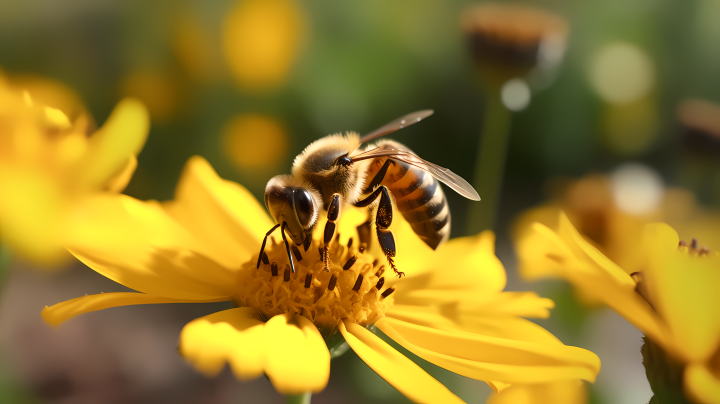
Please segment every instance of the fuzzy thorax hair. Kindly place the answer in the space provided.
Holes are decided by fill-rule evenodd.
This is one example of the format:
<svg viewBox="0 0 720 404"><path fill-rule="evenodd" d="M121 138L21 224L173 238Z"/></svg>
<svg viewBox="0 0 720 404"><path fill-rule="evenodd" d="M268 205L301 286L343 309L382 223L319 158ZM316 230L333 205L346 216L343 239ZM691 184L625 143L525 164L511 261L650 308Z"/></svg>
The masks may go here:
<svg viewBox="0 0 720 404"><path fill-rule="evenodd" d="M320 192L325 208L334 193L339 193L345 202L352 203L358 200L364 186L366 161L354 163L349 167L334 164L335 160L341 156L350 154L358 149L360 145L358 132L347 132L344 136L339 133L324 137L312 143L299 155L295 158L292 172L295 177L302 178L310 183Z"/></svg>

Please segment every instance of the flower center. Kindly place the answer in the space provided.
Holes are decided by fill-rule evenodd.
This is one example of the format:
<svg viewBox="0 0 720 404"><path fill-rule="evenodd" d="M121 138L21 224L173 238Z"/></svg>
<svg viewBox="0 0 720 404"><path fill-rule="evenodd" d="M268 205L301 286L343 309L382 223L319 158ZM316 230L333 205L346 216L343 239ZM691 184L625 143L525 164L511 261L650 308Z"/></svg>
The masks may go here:
<svg viewBox="0 0 720 404"><path fill-rule="evenodd" d="M339 234L328 245L329 273L325 268L320 240L313 240L307 251L302 251L302 247L291 245L296 272L292 274L284 242L269 240L258 269L254 260L244 264L241 272L241 289L234 301L242 306L256 308L266 319L288 312L295 312L311 320L325 337L329 336L342 318L363 326L371 325L384 316L386 309L392 305L394 288L384 287L385 279L383 275L387 264L383 265L365 250L365 246L351 239L345 244L339 244Z"/></svg>

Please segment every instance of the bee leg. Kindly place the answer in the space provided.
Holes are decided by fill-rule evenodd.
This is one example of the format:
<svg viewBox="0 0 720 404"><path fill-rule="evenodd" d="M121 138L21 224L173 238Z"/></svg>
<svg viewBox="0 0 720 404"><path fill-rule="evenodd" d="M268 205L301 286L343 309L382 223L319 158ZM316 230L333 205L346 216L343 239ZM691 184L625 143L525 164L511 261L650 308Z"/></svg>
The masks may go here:
<svg viewBox="0 0 720 404"><path fill-rule="evenodd" d="M393 213L392 206L392 201L387 187L383 185L379 187L365 199L354 204L359 207L367 206L374 202L379 196L380 200L377 211L375 221L378 241L384 254L392 268L399 277L406 275L402 272L398 271L394 263L393 258L396 254L396 246L392 232L389 228L392 222L392 217Z"/></svg>
<svg viewBox="0 0 720 404"><path fill-rule="evenodd" d="M266 234L263 241L258 259L256 269L259 269L260 263L264 253L264 249L266 245L267 238L281 225L277 224L271 228Z"/></svg>
<svg viewBox="0 0 720 404"><path fill-rule="evenodd" d="M326 271L329 272L329 258L328 247L335 233L336 227L335 221L338 219L340 212L340 195L336 193L332 197L328 208L327 221L324 231L324 262Z"/></svg>

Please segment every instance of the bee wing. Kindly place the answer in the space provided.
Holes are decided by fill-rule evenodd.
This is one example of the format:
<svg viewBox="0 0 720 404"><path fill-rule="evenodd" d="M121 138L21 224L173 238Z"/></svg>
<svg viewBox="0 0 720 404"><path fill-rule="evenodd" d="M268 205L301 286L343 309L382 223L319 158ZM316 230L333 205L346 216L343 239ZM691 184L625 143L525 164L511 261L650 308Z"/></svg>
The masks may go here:
<svg viewBox="0 0 720 404"><path fill-rule="evenodd" d="M364 143L374 139L396 131L418 122L434 113L434 110L421 110L403 116L367 134L360 139L360 143Z"/></svg>
<svg viewBox="0 0 720 404"><path fill-rule="evenodd" d="M384 147L382 148L375 148L362 152L357 155L352 157L352 162L380 157L388 157L399 160L430 173L433 177L442 182L461 195L472 200L479 201L480 197L474 188L464 179L450 170L439 166L423 159L413 153L407 151Z"/></svg>

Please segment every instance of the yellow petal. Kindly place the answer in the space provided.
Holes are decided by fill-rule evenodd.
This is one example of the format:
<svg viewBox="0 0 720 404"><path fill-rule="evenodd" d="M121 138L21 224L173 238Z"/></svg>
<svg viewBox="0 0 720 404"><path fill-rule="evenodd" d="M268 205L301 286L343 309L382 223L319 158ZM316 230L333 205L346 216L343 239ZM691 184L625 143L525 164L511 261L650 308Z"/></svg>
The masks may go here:
<svg viewBox="0 0 720 404"><path fill-rule="evenodd" d="M552 381L579 379L594 381L600 369L600 361L596 355L584 349L550 343L527 342L486 336L466 332L438 330L386 317L374 324L387 335L401 345L422 358L451 371L477 380L498 381L505 383L540 383Z"/></svg>
<svg viewBox="0 0 720 404"><path fill-rule="evenodd" d="M145 143L149 128L149 115L147 110L141 102L130 98L126 98L119 102L104 125L91 137L86 155L79 167L79 174L90 187L98 187L118 173L127 163L128 158L139 153Z"/></svg>
<svg viewBox="0 0 720 404"><path fill-rule="evenodd" d="M196 156L188 160L175 194L175 200L164 205L167 212L189 232L205 242L214 260L228 267L236 267L251 259L252 255L258 254L264 235L274 224L265 210L245 188L236 183L221 179L204 158Z"/></svg>
<svg viewBox="0 0 720 404"><path fill-rule="evenodd" d="M313 323L304 317L287 314L274 316L267 322L265 334L266 366L266 372L277 391L283 394L298 394L310 391L316 393L323 390L328 382L330 370L330 354L321 335Z"/></svg>
<svg viewBox="0 0 720 404"><path fill-rule="evenodd" d="M359 357L379 375L411 400L415 402L430 403L463 403L460 399L452 393L443 385L424 371L413 362L366 329L356 324L344 321L339 323L339 328L344 338Z"/></svg>
<svg viewBox="0 0 720 404"><path fill-rule="evenodd" d="M553 383L522 385L515 385L499 393L492 394L488 399L487 404L539 404L552 403L575 404L582 404L587 403L588 399L587 391L585 385L580 381L566 381Z"/></svg>
<svg viewBox="0 0 720 404"><path fill-rule="evenodd" d="M126 188L132 177L137 167L137 158L133 155L132 155L123 169L117 174L107 182L105 186L107 191L113 193L120 193Z"/></svg>
<svg viewBox="0 0 720 404"><path fill-rule="evenodd" d="M439 247L435 253L426 256L421 249L418 257L408 260L413 267L409 267L406 262L402 267L399 260L398 265L401 271L408 267L408 277L402 281L402 290L411 291L420 293L431 292L424 297L432 295L451 297L450 290L453 294L467 291L468 297L475 296L480 299L488 293L499 291L504 288L506 281L506 276L504 268L494 253L494 245L495 237L492 232L487 231L475 236L452 239ZM397 280L388 280L390 286L395 284ZM413 238L418 237L408 234L404 237ZM411 255L416 255L413 250Z"/></svg>
<svg viewBox="0 0 720 404"><path fill-rule="evenodd" d="M717 311L720 306L720 294L717 289L720 284L720 257L713 254L701 257L678 250L678 235L670 226L663 224L654 224L647 227L646 234L650 257L650 262L643 274L643 280L647 285L647 291L654 306L668 325L671 333L675 350L687 361L704 361L720 348L720 316Z"/></svg>
<svg viewBox="0 0 720 404"><path fill-rule="evenodd" d="M182 356L207 376L214 376L222 370L225 364L229 362L235 375L241 380L252 379L260 376L264 373L266 359L265 342L267 335L264 323L255 309L242 307L226 310L193 320L184 327L181 333L179 350Z"/></svg>
<svg viewBox="0 0 720 404"><path fill-rule="evenodd" d="M387 317L418 325L440 330L453 331L460 331L494 337L505 338L514 340L540 342L563 345L554 335L535 323L519 317L494 313L488 313L484 315L468 314L454 311L451 307L393 305L386 313Z"/></svg>
<svg viewBox="0 0 720 404"><path fill-rule="evenodd" d="M720 403L720 379L717 375L713 375L707 367L697 364L686 367L684 374L684 386L686 394L699 403Z"/></svg>
<svg viewBox="0 0 720 404"><path fill-rule="evenodd" d="M45 322L53 326L57 326L70 319L82 314L114 307L145 304L176 303L197 303L198 301L172 299L140 293L131 293L120 292L118 293L106 293L94 295L87 295L46 307L42 311L42 316ZM211 302L224 301L219 299L216 299L203 302Z"/></svg>
<svg viewBox="0 0 720 404"><path fill-rule="evenodd" d="M653 309L634 289L635 283L632 278L584 240L563 215L560 219L563 237L537 222L533 227L535 233L523 241L518 250L521 274L530 278L557 275L563 276L589 298L600 301L609 306L655 341L667 347L668 331Z"/></svg>
<svg viewBox="0 0 720 404"><path fill-rule="evenodd" d="M101 274L132 289L154 295L177 299L204 300L234 296L239 280L235 272L239 267L230 268L224 267L214 260L206 240L199 239L184 228L165 212L159 203L153 201L143 202L124 195L102 195L86 199L85 203L76 210L68 236L67 249L84 263Z"/></svg>

